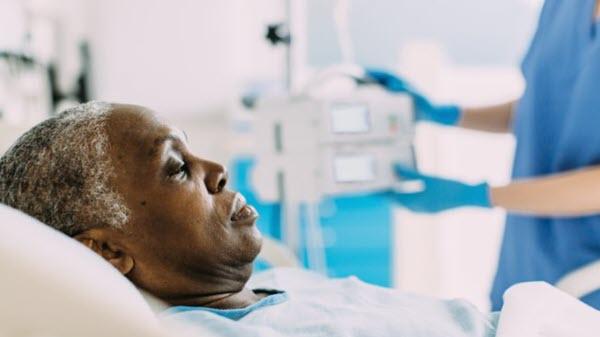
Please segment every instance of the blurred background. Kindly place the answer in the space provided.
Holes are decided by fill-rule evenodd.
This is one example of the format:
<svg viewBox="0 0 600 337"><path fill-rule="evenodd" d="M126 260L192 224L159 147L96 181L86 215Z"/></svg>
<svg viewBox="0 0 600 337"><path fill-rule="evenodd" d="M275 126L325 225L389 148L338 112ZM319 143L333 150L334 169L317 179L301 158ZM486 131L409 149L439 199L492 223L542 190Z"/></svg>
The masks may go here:
<svg viewBox="0 0 600 337"><path fill-rule="evenodd" d="M440 102L450 102L468 106L499 103L517 98L524 89L519 66L534 30L541 5L541 0L289 0L227 0L217 1L195 0L0 0L0 153L7 149L19 134L45 118L79 102L97 100L133 103L150 107L189 133L193 149L206 157L230 164L234 184L256 203L261 204L247 175L252 166L251 113L241 99L251 93L294 91L304 86L318 71L337 64L384 67L403 75L429 96ZM496 265L504 214L498 210L457 210L434 216L421 216L390 206L390 221L381 218L379 205L364 204L362 211L340 199L322 203L321 221L328 275L336 276L354 275L373 283L436 296L466 298L485 310L489 305L487 296ZM473 182L485 179L493 185L508 181L514 144L511 135L481 135L424 124L417 126L416 144L419 167L426 172ZM273 214L278 206L264 203L260 226L268 235L278 236ZM360 222L352 212L361 212ZM270 41L265 38L271 25ZM292 44L285 43L289 32Z"/></svg>

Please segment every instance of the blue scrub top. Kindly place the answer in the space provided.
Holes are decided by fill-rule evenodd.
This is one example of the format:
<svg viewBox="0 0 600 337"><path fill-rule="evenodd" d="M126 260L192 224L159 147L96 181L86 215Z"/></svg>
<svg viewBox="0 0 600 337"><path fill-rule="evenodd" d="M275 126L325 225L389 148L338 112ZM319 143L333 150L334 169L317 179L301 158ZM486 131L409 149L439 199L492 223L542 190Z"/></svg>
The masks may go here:
<svg viewBox="0 0 600 337"><path fill-rule="evenodd" d="M517 146L513 171L514 179L537 177L600 164L600 24L594 17L596 0L547 0L543 8L538 27L531 46L523 62L522 69L527 84L526 89L517 109L513 128L517 141ZM508 215L498 269L491 295L493 310L499 310L502 305L502 294L509 287L517 282L541 280L553 283L569 272L588 263L600 259L600 216L591 216L572 218L538 217L519 215ZM600 309L600 291L583 298L584 302Z"/></svg>

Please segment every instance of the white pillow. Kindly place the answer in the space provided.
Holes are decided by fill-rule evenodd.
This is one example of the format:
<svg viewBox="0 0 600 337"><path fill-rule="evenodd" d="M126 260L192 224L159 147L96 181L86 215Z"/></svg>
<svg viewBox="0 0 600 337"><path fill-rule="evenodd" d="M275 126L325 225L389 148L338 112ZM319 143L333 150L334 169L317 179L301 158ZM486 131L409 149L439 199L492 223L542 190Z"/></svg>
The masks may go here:
<svg viewBox="0 0 600 337"><path fill-rule="evenodd" d="M112 266L80 243L20 212L0 204L0 336L35 335L71 337L92 336L164 336L159 321L135 287Z"/></svg>
<svg viewBox="0 0 600 337"><path fill-rule="evenodd" d="M600 328L600 312L558 289L544 282L528 282L514 285L503 294L504 304L500 316L496 337L594 337L599 336Z"/></svg>

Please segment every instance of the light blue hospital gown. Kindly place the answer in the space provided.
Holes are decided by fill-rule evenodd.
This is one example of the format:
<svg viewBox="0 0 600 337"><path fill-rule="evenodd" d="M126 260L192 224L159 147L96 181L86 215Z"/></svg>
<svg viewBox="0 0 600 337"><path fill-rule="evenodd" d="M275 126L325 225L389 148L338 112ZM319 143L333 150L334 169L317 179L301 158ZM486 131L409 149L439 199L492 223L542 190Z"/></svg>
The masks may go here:
<svg viewBox="0 0 600 337"><path fill-rule="evenodd" d="M171 319L182 320L187 323L196 324L214 331L220 336L343 336L448 337L471 336L486 337L495 335L496 315L484 315L467 302L458 300L446 301L413 295L364 283L356 278L330 279L305 270L280 268L261 273L251 280L249 286L255 289L282 289L286 292L274 292L248 308L223 310L198 307L171 307L163 315Z"/></svg>

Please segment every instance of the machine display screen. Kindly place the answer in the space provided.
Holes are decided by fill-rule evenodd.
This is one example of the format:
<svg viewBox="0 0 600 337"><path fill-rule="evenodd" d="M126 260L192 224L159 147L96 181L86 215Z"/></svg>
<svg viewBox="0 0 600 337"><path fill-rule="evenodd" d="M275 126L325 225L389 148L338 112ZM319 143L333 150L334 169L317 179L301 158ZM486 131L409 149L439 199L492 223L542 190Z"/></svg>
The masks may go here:
<svg viewBox="0 0 600 337"><path fill-rule="evenodd" d="M364 133L370 131L370 118L368 106L365 104L338 104L332 106L330 111L332 123L332 131L335 133Z"/></svg>
<svg viewBox="0 0 600 337"><path fill-rule="evenodd" d="M343 156L338 156L334 157L334 178L337 182L344 183L356 183L373 181L376 175L375 168L375 161L372 155L347 155Z"/></svg>

